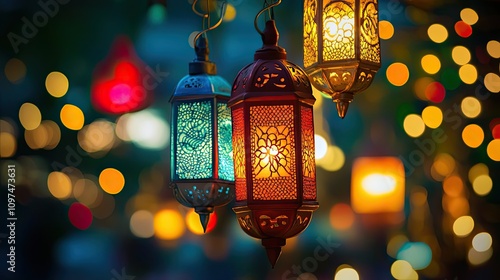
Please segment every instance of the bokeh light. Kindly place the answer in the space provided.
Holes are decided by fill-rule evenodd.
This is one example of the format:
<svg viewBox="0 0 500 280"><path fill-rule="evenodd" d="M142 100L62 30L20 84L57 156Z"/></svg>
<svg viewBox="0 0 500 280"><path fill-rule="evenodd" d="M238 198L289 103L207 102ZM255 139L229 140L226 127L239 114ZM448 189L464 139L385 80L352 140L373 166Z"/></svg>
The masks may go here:
<svg viewBox="0 0 500 280"><path fill-rule="evenodd" d="M390 238L389 242L387 244L387 254L392 257L395 258L397 257L397 254L400 248L407 242L408 242L408 238L404 235L403 234L399 234Z"/></svg>
<svg viewBox="0 0 500 280"><path fill-rule="evenodd" d="M79 130L83 127L85 119L82 110L78 107L74 105L70 104L65 104L62 108L60 112L60 118L63 125L69 129L74 130Z"/></svg>
<svg viewBox="0 0 500 280"><path fill-rule="evenodd" d="M494 93L496 93L500 92L500 76L494 73L487 73L484 79L484 84L487 89L491 92Z"/></svg>
<svg viewBox="0 0 500 280"><path fill-rule="evenodd" d="M26 65L20 60L16 58L12 58L7 61L7 62L5 66L4 71L6 77L11 83L16 84L20 83L24 78L26 76L27 68L26 70Z"/></svg>
<svg viewBox="0 0 500 280"><path fill-rule="evenodd" d="M483 163L478 163L471 167L468 173L469 182L472 184L477 177L483 175L489 175L489 168Z"/></svg>
<svg viewBox="0 0 500 280"><path fill-rule="evenodd" d="M166 6L160 3L155 3L150 6L147 13L147 17L150 23L154 24L158 24L162 23L165 19L167 14Z"/></svg>
<svg viewBox="0 0 500 280"><path fill-rule="evenodd" d="M467 38L471 35L472 35L472 27L468 24L463 21L459 21L455 23L454 27L455 31L460 37Z"/></svg>
<svg viewBox="0 0 500 280"><path fill-rule="evenodd" d="M226 9L223 18L223 20L229 22L234 20L237 14L236 8L231 4L229 3L227 4L226 5Z"/></svg>
<svg viewBox="0 0 500 280"><path fill-rule="evenodd" d="M203 228L200 222L200 218L199 214L195 212L195 210L191 208L187 214L186 215L186 224L188 229L193 233L197 235L201 235L204 234ZM217 215L215 211L214 212L210 214L209 219L205 233L208 233L212 231L215 227L217 223Z"/></svg>
<svg viewBox="0 0 500 280"><path fill-rule="evenodd" d="M82 149L89 153L93 153L101 151L108 151L112 148L115 143L115 135L114 124L108 121L104 120L96 120L90 124L83 127L78 133L78 142Z"/></svg>
<svg viewBox="0 0 500 280"><path fill-rule="evenodd" d="M75 202L70 206L69 210L68 215L70 221L73 226L81 230L85 230L91 226L93 218L92 213L88 207L80 203L76 202Z"/></svg>
<svg viewBox="0 0 500 280"><path fill-rule="evenodd" d="M322 159L316 160L316 164L326 170L331 172L340 170L344 165L345 161L345 156L343 151L337 146L328 146L326 154Z"/></svg>
<svg viewBox="0 0 500 280"><path fill-rule="evenodd" d="M419 115L415 114L410 114L405 117L403 124L404 129L407 134L411 137L415 138L420 136L424 133L425 129L425 124L423 120Z"/></svg>
<svg viewBox="0 0 500 280"><path fill-rule="evenodd" d="M54 97L59 98L63 96L67 93L69 86L69 82L67 78L64 74L60 72L55 71L50 73L49 73L46 78L45 83L46 89L49 94Z"/></svg>
<svg viewBox="0 0 500 280"><path fill-rule="evenodd" d="M412 279L413 273L415 272L410 263L404 260L396 260L391 266L391 275L396 279L403 279L407 280L408 279Z"/></svg>
<svg viewBox="0 0 500 280"><path fill-rule="evenodd" d="M323 136L317 134L316 133L314 137L315 143L314 142L315 148L315 156L316 160L324 158L327 152L328 146L327 142Z"/></svg>
<svg viewBox="0 0 500 280"><path fill-rule="evenodd" d="M200 31L193 31L193 33L192 31L188 37L188 43L191 48L194 48L194 39L196 36Z"/></svg>
<svg viewBox="0 0 500 280"><path fill-rule="evenodd" d="M99 183L102 189L106 192L110 194L116 194L120 192L123 188L125 184L125 179L122 173L118 170L114 168L106 168L100 173L99 178Z"/></svg>
<svg viewBox="0 0 500 280"><path fill-rule="evenodd" d="M63 200L69 198L72 192L72 183L69 177L64 173L58 171L54 171L49 174L47 180L47 185L50 193L56 198Z"/></svg>
<svg viewBox="0 0 500 280"><path fill-rule="evenodd" d="M93 207L97 200L99 196L99 190L95 183L91 180L87 178L81 178L76 181L73 188L73 196L81 203L91 208Z"/></svg>
<svg viewBox="0 0 500 280"><path fill-rule="evenodd" d="M333 206L330 210L330 222L332 227L337 230L345 230L351 228L355 220L355 216L353 211L351 207L347 204L343 203L338 203Z"/></svg>
<svg viewBox="0 0 500 280"><path fill-rule="evenodd" d="M470 250L468 252L468 260L470 264L475 265L480 265L488 261L492 257L493 253L493 249L491 248L486 251L482 252L479 252L474 249L475 248L470 248Z"/></svg>
<svg viewBox="0 0 500 280"><path fill-rule="evenodd" d="M495 161L500 161L500 139L494 139L488 144L487 149L487 153L490 158Z"/></svg>
<svg viewBox="0 0 500 280"><path fill-rule="evenodd" d="M454 62L458 65L464 65L470 62L471 58L471 54L469 50L466 47L462 46L455 46L452 51L452 58Z"/></svg>
<svg viewBox="0 0 500 280"><path fill-rule="evenodd" d="M358 272L355 269L348 267L344 268L342 268L336 272L335 277L334 275L334 280L359 280L359 276Z"/></svg>
<svg viewBox="0 0 500 280"><path fill-rule="evenodd" d="M154 219L154 224L155 234L158 238L166 240L174 240L180 238L184 234L185 230L185 226L184 219L178 211L171 209L164 209L155 214Z"/></svg>
<svg viewBox="0 0 500 280"><path fill-rule="evenodd" d="M58 124L51 120L44 120L43 122L42 120L40 127L44 128L47 134L47 139L46 144L42 148L47 150L51 150L57 147L61 139L61 131Z"/></svg>
<svg viewBox="0 0 500 280"><path fill-rule="evenodd" d="M458 197L462 195L464 191L464 185L462 180L459 176L454 175L447 177L443 182L443 189L445 193L445 194L451 197Z"/></svg>
<svg viewBox="0 0 500 280"><path fill-rule="evenodd" d="M435 82L435 80L429 77L419 77L415 82L413 89L417 97L422 100L427 101L428 99L426 96L426 89L430 83Z"/></svg>
<svg viewBox="0 0 500 280"><path fill-rule="evenodd" d="M408 68L405 64L398 62L397 62L390 65L389 66L386 71L386 75L389 82L395 86L403 86L408 81L409 77L409 72Z"/></svg>
<svg viewBox="0 0 500 280"><path fill-rule="evenodd" d="M429 37L433 42L437 43L441 43L445 41L448 37L448 32L446 28L443 25L439 24L434 24L430 26L427 31Z"/></svg>
<svg viewBox="0 0 500 280"><path fill-rule="evenodd" d="M493 58L500 58L500 42L499 42L495 40L492 40L487 43L486 48L489 55Z"/></svg>
<svg viewBox="0 0 500 280"><path fill-rule="evenodd" d="M170 137L170 128L166 121L161 117L159 113L150 109L139 111L139 112L128 114L126 125L127 134L134 143L143 148L160 150L164 148L168 145Z"/></svg>
<svg viewBox="0 0 500 280"><path fill-rule="evenodd" d="M456 236L461 237L465 237L469 235L472 231L474 228L474 221L472 217L470 216L462 216L458 218L457 218L453 224L453 231Z"/></svg>
<svg viewBox="0 0 500 280"><path fill-rule="evenodd" d="M470 64L465 64L460 67L459 72L460 79L465 83L468 84L472 84L476 82L478 75L476 68L476 67Z"/></svg>
<svg viewBox="0 0 500 280"><path fill-rule="evenodd" d="M465 144L471 148L475 148L479 147L482 143L484 139L484 132L481 127L476 124L469 124L463 129L462 134L462 138Z"/></svg>
<svg viewBox="0 0 500 280"><path fill-rule="evenodd" d="M482 109L482 107L480 102L477 98L473 97L467 97L462 100L461 104L461 108L462 112L466 117L471 118L476 118L481 113Z"/></svg>
<svg viewBox="0 0 500 280"><path fill-rule="evenodd" d="M438 57L432 54L428 54L424 56L423 56L421 60L421 65L424 71L429 74L433 74L437 73L440 69L441 67L441 63Z"/></svg>
<svg viewBox="0 0 500 280"><path fill-rule="evenodd" d="M14 135L8 132L0 132L1 145L0 146L0 157L3 158L7 158L11 157L16 153L17 147L17 141Z"/></svg>
<svg viewBox="0 0 500 280"><path fill-rule="evenodd" d="M421 242L406 242L400 249L397 254L397 259L406 261L410 264L412 268L416 270L420 270L426 268L430 263L432 259L432 251L428 244Z"/></svg>
<svg viewBox="0 0 500 280"><path fill-rule="evenodd" d="M478 252L484 252L490 249L492 245L492 237L489 233L485 232L482 232L475 235L472 241L472 245L474 249Z"/></svg>
<svg viewBox="0 0 500 280"><path fill-rule="evenodd" d="M465 8L461 10L460 14L461 20L470 25L474 25L479 20L479 16L478 15L473 9L469 8Z"/></svg>
<svg viewBox="0 0 500 280"><path fill-rule="evenodd" d="M432 82L428 84L425 90L425 95L427 99L428 100L435 103L439 103L443 101L445 97L446 93L445 87L439 82L435 81L437 82Z"/></svg>
<svg viewBox="0 0 500 280"><path fill-rule="evenodd" d="M133 234L138 237L143 238L151 238L154 234L154 217L152 213L148 211L144 210L139 210L132 214L130 221L130 229Z"/></svg>
<svg viewBox="0 0 500 280"><path fill-rule="evenodd" d="M34 130L40 125L42 117L39 108L35 105L31 103L25 103L20 107L19 112L19 119L22 126L27 130Z"/></svg>
<svg viewBox="0 0 500 280"><path fill-rule="evenodd" d="M427 106L422 112L422 118L426 126L430 128L436 128L440 126L443 120L443 114L440 108L439 108L435 106Z"/></svg>
<svg viewBox="0 0 500 280"><path fill-rule="evenodd" d="M379 35L381 39L387 40L393 37L394 33L394 27L391 22L385 20L381 20L379 23Z"/></svg>

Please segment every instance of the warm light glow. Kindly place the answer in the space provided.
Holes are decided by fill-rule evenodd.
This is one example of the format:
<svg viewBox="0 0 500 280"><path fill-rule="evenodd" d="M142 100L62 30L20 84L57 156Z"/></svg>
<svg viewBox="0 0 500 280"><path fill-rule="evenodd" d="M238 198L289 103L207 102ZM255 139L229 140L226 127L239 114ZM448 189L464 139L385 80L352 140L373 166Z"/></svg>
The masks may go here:
<svg viewBox="0 0 500 280"><path fill-rule="evenodd" d="M435 106L427 106L422 112L422 118L426 126L427 126L434 129L440 126L443 120L443 114L440 108L439 108Z"/></svg>
<svg viewBox="0 0 500 280"><path fill-rule="evenodd" d="M429 37L432 41L436 43L440 43L444 42L447 38L448 36L448 32L444 26L440 24L434 24L430 26L427 31Z"/></svg>
<svg viewBox="0 0 500 280"><path fill-rule="evenodd" d="M324 157L316 161L316 164L326 170L332 172L340 170L344 165L345 161L345 156L343 151L337 146L328 146L326 153Z"/></svg>
<svg viewBox="0 0 500 280"><path fill-rule="evenodd" d="M42 117L39 108L35 105L31 103L25 103L20 107L19 112L19 119L21 123L22 126L27 130L34 130L40 125Z"/></svg>
<svg viewBox="0 0 500 280"><path fill-rule="evenodd" d="M476 82L478 75L476 68L476 67L470 64L466 64L462 66L461 66L459 70L459 74L460 78L464 83L468 84L472 84Z"/></svg>
<svg viewBox="0 0 500 280"><path fill-rule="evenodd" d="M393 37L394 33L394 27L391 22L384 20L383 20L379 22L379 35L381 39L387 40Z"/></svg>
<svg viewBox="0 0 500 280"><path fill-rule="evenodd" d="M1 145L0 148L0 157L2 158L6 158L10 157L14 155L17 149L17 143L16 139L13 134L12 134L8 132L0 132Z"/></svg>
<svg viewBox="0 0 500 280"><path fill-rule="evenodd" d="M487 73L484 79L484 84L487 89L491 92L494 93L496 93L500 92L500 76L494 73Z"/></svg>
<svg viewBox="0 0 500 280"><path fill-rule="evenodd" d="M459 21L454 25L455 31L460 37L467 38L472 34L472 27L463 21Z"/></svg>
<svg viewBox="0 0 500 280"><path fill-rule="evenodd" d="M426 88L432 83L436 81L430 77L419 77L415 82L413 88L415 94L418 98L422 100L427 101L428 99L426 96Z"/></svg>
<svg viewBox="0 0 500 280"><path fill-rule="evenodd" d="M478 21L479 17L478 15L473 9L469 8L464 8L460 13L461 20L470 25L474 25Z"/></svg>
<svg viewBox="0 0 500 280"><path fill-rule="evenodd" d="M436 173L443 177L444 178L448 176L454 171L456 164L455 159L450 155L446 153L441 153L436 156L436 157L432 166L432 169L434 169Z"/></svg>
<svg viewBox="0 0 500 280"><path fill-rule="evenodd" d="M169 209L165 209L158 212L154 217L154 224L155 234L159 239L170 240L174 240L180 238L184 234L185 230L185 226L184 219L178 211Z"/></svg>
<svg viewBox="0 0 500 280"><path fill-rule="evenodd" d="M493 58L500 58L500 42L499 42L495 40L492 40L488 42L486 48L489 55Z"/></svg>
<svg viewBox="0 0 500 280"><path fill-rule="evenodd" d="M492 245L492 238L490 234L486 232L482 232L475 235L472 241L472 245L474 249L478 252L484 252L490 249Z"/></svg>
<svg viewBox="0 0 500 280"><path fill-rule="evenodd" d="M429 83L425 89L425 93L426 99L430 101L435 103L439 103L443 101L445 97L446 93L446 89L445 88L441 83L436 81L437 82L433 82Z"/></svg>
<svg viewBox="0 0 500 280"><path fill-rule="evenodd" d="M489 194L491 191L493 186L493 182L490 176L488 175L479 175L474 179L473 184L473 189L476 194L480 196L484 196Z"/></svg>
<svg viewBox="0 0 500 280"><path fill-rule="evenodd" d="M73 196L81 203L87 206L92 208L97 201L99 197L100 191L97 187L95 183L91 180L87 178L83 178L77 180L74 186L73 191Z"/></svg>
<svg viewBox="0 0 500 280"><path fill-rule="evenodd" d="M494 139L488 144L487 149L487 153L490 158L495 161L500 161L500 139Z"/></svg>
<svg viewBox="0 0 500 280"><path fill-rule="evenodd" d="M135 113L127 114L126 128L127 134L134 143L143 148L150 149L160 150L164 148L168 145L170 137L170 128L166 121L161 117L159 113L154 110L149 109L147 110L143 110Z"/></svg>
<svg viewBox="0 0 500 280"><path fill-rule="evenodd" d="M327 153L328 146L327 142L324 137L320 136L322 135L315 134L314 141L315 139L315 155L316 161L320 159L324 158Z"/></svg>
<svg viewBox="0 0 500 280"><path fill-rule="evenodd" d="M130 229L133 234L138 237L143 238L151 238L154 234L154 217L152 213L148 211L144 210L139 210L132 215L130 219Z"/></svg>
<svg viewBox="0 0 500 280"><path fill-rule="evenodd" d="M450 196L451 197L458 197L462 195L464 190L464 185L462 179L458 176L454 175L446 178L443 182L443 189L446 195Z"/></svg>
<svg viewBox="0 0 500 280"><path fill-rule="evenodd" d="M484 139L484 132L481 127L475 124L469 124L463 129L462 134L462 138L465 144L471 148L475 148L479 147L482 143Z"/></svg>
<svg viewBox="0 0 500 280"><path fill-rule="evenodd" d="M425 129L425 124L423 120L419 115L415 114L410 114L405 117L403 124L404 129L407 134L411 137L415 138L420 136L424 133Z"/></svg>
<svg viewBox="0 0 500 280"><path fill-rule="evenodd" d="M5 75L7 79L8 80L12 83L15 84L19 83L23 80L26 75L27 69L26 70L26 65L20 60L16 58L12 58L7 61L7 62L4 69Z"/></svg>
<svg viewBox="0 0 500 280"><path fill-rule="evenodd" d="M235 8L232 4L228 3L227 5L226 3L226 9L223 18L224 21L231 21L235 18L237 13Z"/></svg>
<svg viewBox="0 0 500 280"><path fill-rule="evenodd" d="M405 64L397 62L390 65L389 66L386 71L386 75L389 82L395 86L403 86L408 81L409 77L409 72L408 68Z"/></svg>
<svg viewBox="0 0 500 280"><path fill-rule="evenodd" d="M47 181L47 185L50 192L54 197L59 199L61 200L69 198L72 192L72 183L69 177L65 174L61 172L56 171L52 171L48 176Z"/></svg>
<svg viewBox="0 0 500 280"><path fill-rule="evenodd" d="M434 55L430 54L423 56L421 60L421 65L424 71L429 74L434 74L438 72L439 71L441 67L441 63L438 57Z"/></svg>
<svg viewBox="0 0 500 280"><path fill-rule="evenodd" d="M195 210L191 208L187 214L186 215L186 224L188 229L193 233L197 235L202 235L210 232L215 228L217 221L217 215L215 211L212 213L210 215L209 221L207 225L206 232L204 233L203 228L200 222L200 218L199 214L195 212Z"/></svg>
<svg viewBox="0 0 500 280"><path fill-rule="evenodd" d="M292 140L290 136L290 128L286 126L271 126L269 127L255 127L255 133L254 144L257 149L255 152L254 169L255 178L266 178L286 176L290 176L291 170L291 158Z"/></svg>
<svg viewBox="0 0 500 280"><path fill-rule="evenodd" d="M468 173L469 182L472 184L477 177L481 175L489 175L489 170L487 166L483 163L478 163L471 167Z"/></svg>
<svg viewBox="0 0 500 280"><path fill-rule="evenodd" d="M399 234L394 236L392 236L387 245L387 254L392 257L395 258L396 258L398 252L401 247L407 242L408 242L408 238L405 235Z"/></svg>
<svg viewBox="0 0 500 280"><path fill-rule="evenodd" d="M330 223L333 228L337 230L345 230L351 228L354 222L355 218L354 214L351 208L348 204L342 203L338 203L331 208L330 213Z"/></svg>
<svg viewBox="0 0 500 280"><path fill-rule="evenodd" d="M59 98L63 96L67 93L69 86L69 82L67 78L64 74L60 72L55 71L48 74L45 81L45 85L48 92L48 93L54 97Z"/></svg>
<svg viewBox="0 0 500 280"><path fill-rule="evenodd" d="M410 264L410 263L404 260L396 260L391 266L391 275L396 279L412 279L412 277L411 277L415 271L414 270Z"/></svg>
<svg viewBox="0 0 500 280"><path fill-rule="evenodd" d="M469 50L465 47L463 46L457 46L453 48L452 53L452 57L454 62L459 65L464 65L470 62L471 58L471 54Z"/></svg>
<svg viewBox="0 0 500 280"><path fill-rule="evenodd" d="M119 170L112 168L106 168L100 173L99 178L99 183L102 189L106 192L110 194L116 194L120 192L123 188L125 184L125 179L123 175Z"/></svg>
<svg viewBox="0 0 500 280"><path fill-rule="evenodd" d="M398 158L392 157L376 157L372 158L366 157L356 159L353 165L351 183L351 204L355 212L360 213L372 213L395 212L403 211L404 201L405 178L403 164Z"/></svg>
<svg viewBox="0 0 500 280"><path fill-rule="evenodd" d="M334 280L359 280L359 275L357 271L355 269L351 268L343 268L339 270L338 270L335 275Z"/></svg>
<svg viewBox="0 0 500 280"><path fill-rule="evenodd" d="M470 264L475 265L480 265L486 262L492 257L493 253L493 248L491 248L484 252L479 252L474 249L475 248L470 248L470 250L468 252L468 260Z"/></svg>
<svg viewBox="0 0 500 280"><path fill-rule="evenodd" d="M477 98L473 97L467 97L462 100L461 104L461 108L462 112L466 117L470 118L474 118L478 116L481 112L482 108L481 104Z"/></svg>
<svg viewBox="0 0 500 280"><path fill-rule="evenodd" d="M114 146L115 140L114 124L108 121L102 120L96 120L90 124L83 127L78 133L78 137L77 137L79 145L87 152L92 153L100 151L108 151Z"/></svg>
<svg viewBox="0 0 500 280"><path fill-rule="evenodd" d="M69 129L74 130L79 130L83 127L85 119L82 110L78 107L74 105L70 104L65 104L67 105L64 105L60 112L60 118L63 125Z"/></svg>
<svg viewBox="0 0 500 280"><path fill-rule="evenodd" d="M459 237L465 237L469 235L472 231L474 228L474 221L472 217L470 216L462 216L455 220L453 224L453 233Z"/></svg>

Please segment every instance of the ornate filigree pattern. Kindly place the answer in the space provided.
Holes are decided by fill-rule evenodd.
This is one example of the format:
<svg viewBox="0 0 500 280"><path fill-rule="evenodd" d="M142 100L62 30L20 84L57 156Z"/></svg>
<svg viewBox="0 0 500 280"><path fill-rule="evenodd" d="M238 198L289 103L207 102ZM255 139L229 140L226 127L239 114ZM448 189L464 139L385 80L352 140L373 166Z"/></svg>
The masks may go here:
<svg viewBox="0 0 500 280"><path fill-rule="evenodd" d="M199 78L195 77L190 77L190 78L185 80L184 83L183 87L186 88L199 88L203 87L203 83L202 82Z"/></svg>
<svg viewBox="0 0 500 280"><path fill-rule="evenodd" d="M360 12L360 29L361 33L360 42L360 59L369 61L377 63L380 63L380 54L379 33L378 29L379 25L378 21L377 0L361 0L359 12Z"/></svg>
<svg viewBox="0 0 500 280"><path fill-rule="evenodd" d="M239 217L238 220L241 227L247 230L249 230L253 228L252 220L251 219L250 215L246 215L243 217Z"/></svg>
<svg viewBox="0 0 500 280"><path fill-rule="evenodd" d="M226 103L217 103L217 110L218 114L217 116L218 138L218 168L219 178L223 180L234 181L234 171L233 160L231 156L232 152L232 133L231 112Z"/></svg>
<svg viewBox="0 0 500 280"><path fill-rule="evenodd" d="M233 85L233 91L242 91L246 89L246 87L249 77L250 72L252 69L252 64L248 65L240 71Z"/></svg>
<svg viewBox="0 0 500 280"><path fill-rule="evenodd" d="M245 157L244 134L244 121L243 108L239 108L232 111L233 120L233 144L234 170L235 182L236 196L236 200L240 201L247 199L247 191L245 169Z"/></svg>
<svg viewBox="0 0 500 280"><path fill-rule="evenodd" d="M175 168L178 179L200 179L212 177L212 131L211 127L212 119L212 108L210 100L202 102L181 103L177 105L177 137L177 145L175 153L176 159L176 164Z"/></svg>
<svg viewBox="0 0 500 280"><path fill-rule="evenodd" d="M317 33L318 33L316 20L317 10L317 0L304 0L304 14L303 23L304 29L303 33L304 39L304 66L307 67L317 62L318 60L318 42Z"/></svg>
<svg viewBox="0 0 500 280"><path fill-rule="evenodd" d="M280 89L284 89L287 83L286 79L286 75L284 67L276 63L270 62L272 63L266 63L260 66L260 71L258 71L254 77L253 85L257 88L261 88L266 87L272 90L276 88Z"/></svg>
<svg viewBox="0 0 500 280"><path fill-rule="evenodd" d="M338 1L334 2L330 2L324 9L323 16L323 60L330 61L355 58L355 37L354 12L351 6L346 3L348 1Z"/></svg>
<svg viewBox="0 0 500 280"><path fill-rule="evenodd" d="M303 187L303 198L307 200L312 200L316 199L316 181L315 158L314 138L314 134L313 127L314 129L312 109L313 108L301 107L301 115L302 129L301 133L302 141L302 151Z"/></svg>
<svg viewBox="0 0 500 280"><path fill-rule="evenodd" d="M279 226L283 226L287 225L288 216L284 215L280 215L276 217L272 218L270 216L266 215L260 215L259 218L261 227L267 227L271 229L275 229L281 227Z"/></svg>
<svg viewBox="0 0 500 280"><path fill-rule="evenodd" d="M254 151L256 157L252 157L253 177L253 199L258 200L297 199L296 183L295 150L294 136L293 109L293 105L280 105L278 106L254 106L250 107L251 146L251 151Z"/></svg>

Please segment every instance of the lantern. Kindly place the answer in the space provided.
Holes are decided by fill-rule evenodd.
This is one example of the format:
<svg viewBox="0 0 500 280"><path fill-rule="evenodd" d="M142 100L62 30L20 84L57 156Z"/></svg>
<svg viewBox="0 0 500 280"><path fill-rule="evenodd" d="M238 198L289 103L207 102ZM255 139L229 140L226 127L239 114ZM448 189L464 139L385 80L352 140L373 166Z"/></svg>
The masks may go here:
<svg viewBox="0 0 500 280"><path fill-rule="evenodd" d="M378 25L378 0L305 0L303 21L304 29L304 67L314 87L331 96L336 105L340 117L344 118L349 106L355 94L368 88L381 64L381 60Z"/></svg>
<svg viewBox="0 0 500 280"><path fill-rule="evenodd" d="M287 239L300 233L307 227L311 219L313 211L317 209L313 116L313 105L315 101L309 81L304 71L298 66L286 60L286 51L277 45L278 35L274 20L266 22L266 28L262 35L263 47L255 52L254 62L241 69L234 82L229 103L232 112L234 161L236 200L234 210L241 228L250 236L261 239L270 262L274 266Z"/></svg>
<svg viewBox="0 0 500 280"><path fill-rule="evenodd" d="M363 157L355 160L352 170L351 189L351 202L354 211L360 214L402 213L404 209L405 183L405 176L404 167L400 159L395 157Z"/></svg>
<svg viewBox="0 0 500 280"><path fill-rule="evenodd" d="M172 104L171 179L175 198L184 206L193 208L200 216L200 221L205 231L211 214L216 206L223 206L234 199L234 179L232 153L232 133L231 112L227 105L230 95L231 85L221 77L216 74L216 65L208 59L208 52L207 40L203 33L208 29L195 36L195 43L196 59L189 64L189 74L179 82L171 100ZM220 22L209 29L215 28Z"/></svg>

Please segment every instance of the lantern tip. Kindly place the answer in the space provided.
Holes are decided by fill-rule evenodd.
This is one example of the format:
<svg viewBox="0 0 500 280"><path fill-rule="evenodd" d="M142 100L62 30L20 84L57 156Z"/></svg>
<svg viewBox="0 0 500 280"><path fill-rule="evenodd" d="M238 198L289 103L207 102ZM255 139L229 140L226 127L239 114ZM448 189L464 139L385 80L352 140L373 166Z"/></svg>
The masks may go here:
<svg viewBox="0 0 500 280"><path fill-rule="evenodd" d="M270 263L273 269L274 269L275 265L281 254L281 247L269 247L267 248L266 249L266 253Z"/></svg>
<svg viewBox="0 0 500 280"><path fill-rule="evenodd" d="M208 224L210 216L210 213L199 213L200 221L203 228L203 232L206 233L206 231Z"/></svg>
<svg viewBox="0 0 500 280"><path fill-rule="evenodd" d="M337 103L336 101L336 106L338 113L339 117L343 119L344 119L348 110L350 102L341 100L340 99Z"/></svg>

